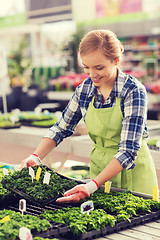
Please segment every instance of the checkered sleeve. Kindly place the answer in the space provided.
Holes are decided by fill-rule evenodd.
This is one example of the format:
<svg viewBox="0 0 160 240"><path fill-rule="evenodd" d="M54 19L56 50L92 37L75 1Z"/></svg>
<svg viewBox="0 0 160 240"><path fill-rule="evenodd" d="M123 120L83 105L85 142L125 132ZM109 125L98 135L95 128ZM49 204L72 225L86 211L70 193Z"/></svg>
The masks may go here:
<svg viewBox="0 0 160 240"><path fill-rule="evenodd" d="M135 88L128 94L124 101L124 117L122 121L122 125L121 138L119 146L119 150L115 156L124 168L128 169L136 167L134 161L136 158L138 150L140 149L142 138L143 133L145 128L145 124L147 116L147 96L146 92L144 88Z"/></svg>
<svg viewBox="0 0 160 240"><path fill-rule="evenodd" d="M67 106L62 113L62 116L58 122L57 120L57 123L49 129L44 137L47 137L52 139L55 140L57 146L59 144L63 141L63 139L68 137L72 135L74 131L76 126L82 117L81 110L79 104L79 96L80 94L77 88Z"/></svg>

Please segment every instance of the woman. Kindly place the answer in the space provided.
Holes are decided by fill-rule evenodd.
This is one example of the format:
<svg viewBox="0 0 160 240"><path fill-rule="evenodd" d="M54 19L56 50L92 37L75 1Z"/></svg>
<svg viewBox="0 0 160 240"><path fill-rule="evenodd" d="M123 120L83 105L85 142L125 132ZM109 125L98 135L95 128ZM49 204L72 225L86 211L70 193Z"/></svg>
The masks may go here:
<svg viewBox="0 0 160 240"><path fill-rule="evenodd" d="M119 65L124 49L120 42L114 33L108 30L96 30L88 33L81 41L79 49L82 62L84 67L84 71L89 77L80 85L76 89L68 105L62 113L62 117L54 126L50 128L47 135L45 136L34 154L22 162L28 166L38 164L45 156L65 138L71 135L82 117L87 125L89 135L94 143L90 159L90 176L92 180L89 183L78 185L64 194L64 197L58 199L57 202L76 202L89 196L108 180L112 180L112 186L142 193L152 194L153 185L158 185L154 164L145 140L148 135L146 126L147 110L147 96L145 88L138 80L131 76L124 73L120 70Z"/></svg>

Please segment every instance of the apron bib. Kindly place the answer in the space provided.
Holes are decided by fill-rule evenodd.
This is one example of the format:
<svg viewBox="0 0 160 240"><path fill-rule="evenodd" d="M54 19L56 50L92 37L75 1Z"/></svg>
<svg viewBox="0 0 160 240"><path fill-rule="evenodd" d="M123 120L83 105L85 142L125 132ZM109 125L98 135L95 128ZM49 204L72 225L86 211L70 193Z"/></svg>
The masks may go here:
<svg viewBox="0 0 160 240"><path fill-rule="evenodd" d="M93 179L105 168L107 164L111 161L118 150L118 145L120 141L121 132L122 128L122 122L123 116L121 111L120 104L121 98L116 98L116 106L109 108L102 108L98 109L94 107L94 96L90 103L87 111L85 120L89 135L94 144L91 152L90 161L90 178ZM134 169L127 170L123 168L122 172L121 172L111 179L112 183L112 187L115 187L143 193L150 194L152 195L154 185L158 186L157 180L156 173L153 160L150 153L149 149L145 140L143 138L141 147L138 153L135 162L136 165Z"/></svg>

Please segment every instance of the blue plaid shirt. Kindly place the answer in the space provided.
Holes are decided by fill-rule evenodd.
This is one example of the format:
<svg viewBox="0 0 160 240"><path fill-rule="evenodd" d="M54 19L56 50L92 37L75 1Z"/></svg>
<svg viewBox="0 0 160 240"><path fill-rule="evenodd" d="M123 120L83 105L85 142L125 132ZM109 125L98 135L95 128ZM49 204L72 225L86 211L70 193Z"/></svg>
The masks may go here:
<svg viewBox="0 0 160 240"><path fill-rule="evenodd" d="M53 126L52 126L44 137L50 138L56 141L57 145L65 138L72 135L78 122L83 118L84 121L89 104L95 95L95 100L94 104L96 108L107 108L115 106L116 102L116 97L121 97L121 110L123 115L121 137L119 145L119 150L115 156L124 168L129 169L134 168L135 164L134 161L140 148L142 140L142 137L148 137L148 133L146 125L147 113L147 94L144 86L135 78L131 76L124 73L118 68L118 75L112 90L108 99L103 103L103 98L101 94L98 90L93 84L91 78L89 77L81 84L77 87L72 97L67 106L62 113L61 119Z"/></svg>

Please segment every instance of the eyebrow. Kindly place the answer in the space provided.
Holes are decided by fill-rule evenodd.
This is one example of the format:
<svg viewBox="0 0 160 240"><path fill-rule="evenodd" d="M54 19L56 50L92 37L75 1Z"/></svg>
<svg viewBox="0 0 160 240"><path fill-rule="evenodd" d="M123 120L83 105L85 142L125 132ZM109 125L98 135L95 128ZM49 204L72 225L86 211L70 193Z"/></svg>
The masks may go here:
<svg viewBox="0 0 160 240"><path fill-rule="evenodd" d="M98 64L98 65L93 66L95 67L99 67L104 65L102 64ZM88 67L86 64L82 63L84 66Z"/></svg>

